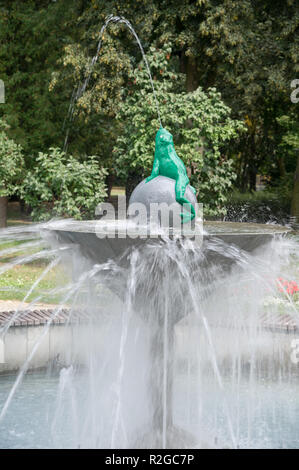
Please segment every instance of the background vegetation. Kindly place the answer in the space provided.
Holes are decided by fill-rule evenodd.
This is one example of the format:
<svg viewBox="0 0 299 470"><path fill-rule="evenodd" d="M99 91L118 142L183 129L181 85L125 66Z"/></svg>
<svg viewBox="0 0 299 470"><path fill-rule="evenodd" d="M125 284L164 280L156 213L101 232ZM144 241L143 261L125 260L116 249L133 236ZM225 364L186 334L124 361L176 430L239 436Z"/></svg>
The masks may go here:
<svg viewBox="0 0 299 470"><path fill-rule="evenodd" d="M85 92L76 103L74 117L69 130L67 154L62 152L68 122L63 126L73 90L85 77L96 49L99 31L108 14L124 15L133 25L142 42L150 63L163 123L173 133L177 151L187 165L193 183L210 216L229 216L242 199L254 207L259 198L273 200L286 217L290 213L299 218L299 150L298 105L291 101L291 81L298 77L298 31L299 13L295 0L245 0L238 2L231 0L125 0L121 2L114 0L67 0L54 2L50 0L0 0L0 77L5 83L6 103L0 105L0 206L5 204L5 197L14 196L27 203L35 218L57 215L90 217L96 204L109 195L112 184L124 184L128 190L149 172L154 152L154 135L159 125L154 102L139 49L131 34L124 25L110 25L104 35L102 49ZM267 176L267 188L262 197L255 195L257 174ZM15 155L10 164L15 166L8 181L3 168L8 168L7 158L8 154Z"/></svg>

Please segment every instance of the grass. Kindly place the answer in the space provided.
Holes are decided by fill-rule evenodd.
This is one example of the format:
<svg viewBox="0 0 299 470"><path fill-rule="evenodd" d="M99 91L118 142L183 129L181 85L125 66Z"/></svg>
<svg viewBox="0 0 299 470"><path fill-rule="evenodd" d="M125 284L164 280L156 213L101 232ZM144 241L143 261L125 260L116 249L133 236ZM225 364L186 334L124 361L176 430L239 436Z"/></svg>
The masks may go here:
<svg viewBox="0 0 299 470"><path fill-rule="evenodd" d="M0 300L23 300L25 296L34 283L41 275L50 262L49 260L39 259L27 264L22 264L14 266L0 275ZM49 291L58 287L62 287L67 284L68 278L61 266L56 266L49 271L30 295L26 301L29 302L33 300L37 297L41 296L39 302L46 303L59 303L61 300L61 296L57 294L49 294ZM16 253L0 257L0 269L14 260L15 256L26 256L34 253L40 248L29 248L24 245L24 249ZM19 241L6 241L0 244L0 250L21 246L25 242Z"/></svg>
<svg viewBox="0 0 299 470"><path fill-rule="evenodd" d="M40 259L30 263L17 265L0 275L0 300L23 300L25 296L34 283L40 276L51 261ZM59 266L50 270L42 280L26 301L29 302L40 296L39 302L46 303L59 303L62 298L58 295L50 295L48 291L64 285L69 281L62 268ZM11 201L8 205L8 216L7 225L12 226L32 223L29 216L25 216L21 213L19 204ZM39 249L37 248L28 249L24 244L24 249L12 255L6 255L0 258L0 268L6 264L12 262L16 256L25 256L35 252ZM23 241L14 241L8 241L0 242L0 250L22 246Z"/></svg>
<svg viewBox="0 0 299 470"><path fill-rule="evenodd" d="M45 269L47 265L43 263L37 264L33 264L20 265L16 265L8 271L1 275L0 280L0 300L23 300L23 299L29 290ZM61 287L67 283L67 278L64 271L61 267L52 268L41 281L26 301L29 302L37 297L42 296L39 302L46 303L59 303L61 299L61 295L54 294L50 295L49 291L57 287Z"/></svg>
<svg viewBox="0 0 299 470"><path fill-rule="evenodd" d="M111 196L125 195L126 194L126 190L125 187L113 186L111 190Z"/></svg>

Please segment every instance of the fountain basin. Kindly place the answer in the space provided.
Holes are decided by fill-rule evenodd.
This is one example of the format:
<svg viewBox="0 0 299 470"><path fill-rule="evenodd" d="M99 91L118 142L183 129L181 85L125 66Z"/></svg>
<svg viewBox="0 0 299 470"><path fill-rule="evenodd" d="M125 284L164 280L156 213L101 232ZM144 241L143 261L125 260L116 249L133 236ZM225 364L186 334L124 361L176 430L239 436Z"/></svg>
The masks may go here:
<svg viewBox="0 0 299 470"><path fill-rule="evenodd" d="M60 221L51 223L45 229L57 237L58 242L77 244L83 256L86 257L96 263L103 263L110 259L114 260L123 256L128 249L141 246L149 242L155 243L163 240L163 234L157 232L155 237L141 237L136 234L135 238L127 236L126 227L126 220L120 221L121 223L117 225L117 234L115 231L115 221ZM287 234L291 230L285 227L277 225L256 224L250 223L220 222L204 222L203 227L203 249L210 240L223 242L228 245L232 245L247 252L251 252L257 248L277 237ZM194 231L184 232L184 238L194 239ZM226 260L222 257L222 263ZM115 237L110 236L115 233Z"/></svg>
<svg viewBox="0 0 299 470"><path fill-rule="evenodd" d="M171 261L171 256L167 255L163 262L154 263L152 256L158 251L148 249L164 242L166 247L167 239L175 239L178 246L186 240L191 240L190 244L184 244L184 253L190 255L189 260L194 266L191 275L195 282L207 286L205 295L209 295L210 277L203 275L208 269L211 273L211 266L218 267L224 276L239 260L243 252L249 253L269 242L274 238L283 236L288 232L287 228L280 226L226 222L204 222L201 236L195 238L193 229L184 229L183 234L175 229L169 229L166 238L162 228L151 229L150 236L139 236L138 231L134 232L134 226L130 220L125 219L117 221L112 220L86 221L57 221L46 226L53 243L53 236L58 244L65 243L71 244L77 247L80 254L79 258L88 264L102 264L112 260L119 267L126 269L130 267L132 250L136 248L142 251L142 258L147 259L149 269L155 269L155 278L148 277L146 285L142 279L137 279L134 298L134 310L142 313L143 319L149 319L163 325L164 311L158 312L155 306L151 304L151 293L156 290L156 281L161 286L165 273L166 264L171 273L173 285L180 282L180 293L171 297L171 324L174 325L192 311L192 302L188 293L188 283L183 283L179 280L181 276L177 265ZM127 288L126 282L121 275L115 275L107 265L105 285L121 299L125 299ZM72 266L73 273L80 271L81 266ZM196 227L202 228L197 221ZM160 258L164 256L162 249ZM130 227L130 236L127 234ZM157 312L153 316L152 311Z"/></svg>

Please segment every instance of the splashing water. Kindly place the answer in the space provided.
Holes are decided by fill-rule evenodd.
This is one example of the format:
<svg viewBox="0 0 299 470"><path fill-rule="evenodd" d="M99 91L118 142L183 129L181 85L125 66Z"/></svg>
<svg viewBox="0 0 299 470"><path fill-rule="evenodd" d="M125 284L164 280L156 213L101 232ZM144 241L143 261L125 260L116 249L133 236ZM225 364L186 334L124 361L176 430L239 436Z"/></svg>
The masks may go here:
<svg viewBox="0 0 299 470"><path fill-rule="evenodd" d="M106 18L105 22L102 27L99 34L98 44L96 53L91 60L88 68L88 72L83 82L73 91L69 107L67 116L63 126L64 129L67 122L69 123L66 133L63 150L66 152L67 150L70 127L72 121L74 117L74 113L75 105L78 100L84 93L88 85L95 65L98 59L100 51L102 46L103 36L105 31L107 27L110 23L116 23L125 24L134 37L140 49L146 68L151 85L155 102L160 127L163 127L162 124L158 101L149 65L142 45L138 36L130 22L125 18L121 16L115 16L111 15Z"/></svg>
<svg viewBox="0 0 299 470"><path fill-rule="evenodd" d="M23 299L23 303L2 326L0 333L2 342L25 308L30 308L50 294L39 290L39 285L49 272L63 265L67 272L65 285L50 287L50 292L60 296L50 318L41 329L17 375L0 376L0 447L110 448L229 447L253 448L258 447L296 447L299 437L298 367L291 359L291 343L296 337L299 320L298 301L294 295L279 290L278 278L298 281L298 240L290 238L278 238L252 253L245 252L216 238L208 238L200 249L191 241L165 239L140 245L124 253L121 258L99 264L84 256L76 244L59 242L49 223L3 230L0 235L2 254L6 262L0 265L1 272L14 271L17 266L43 261L44 267ZM70 333L72 341L57 369L46 372L27 373L34 365L35 354L47 339L50 330L64 308L68 309L68 322L62 328ZM293 325L293 333L283 328L286 323Z"/></svg>

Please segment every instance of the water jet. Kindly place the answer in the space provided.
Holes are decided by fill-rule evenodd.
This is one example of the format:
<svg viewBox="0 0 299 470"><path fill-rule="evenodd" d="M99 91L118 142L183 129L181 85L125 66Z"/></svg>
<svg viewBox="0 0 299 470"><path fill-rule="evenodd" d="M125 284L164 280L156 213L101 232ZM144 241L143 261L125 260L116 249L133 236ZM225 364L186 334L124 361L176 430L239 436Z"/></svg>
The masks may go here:
<svg viewBox="0 0 299 470"><path fill-rule="evenodd" d="M285 270L291 276L284 264L297 248L286 236L288 229L280 226L221 222L204 222L196 217L196 197L188 179L185 168L175 151L171 134L161 127L158 132L152 174L137 186L131 197L130 205L138 204L144 207L146 231L141 234L134 217L118 221L105 219L86 221L62 220L21 228L10 228L0 232L0 240L23 240L22 246L11 250L17 258L0 268L2 273L16 265L46 258L55 265L58 261L70 267L71 277L64 287L53 289L53 293L62 295L59 303L54 307L38 337L26 346L26 356L16 378L8 380L9 390L1 399L0 421L3 428L2 441L12 448L20 438L21 446L37 446L83 448L154 448L292 446L299 437L293 424L299 417L298 406L289 399L298 383L298 374L290 360L290 337L278 330L266 329L262 300L266 292L275 295L275 279ZM47 337L49 330L65 311L67 305L66 325L72 325L72 338L58 377L26 375L33 358ZM74 102L85 90L101 47L102 35L109 22L119 22L127 25L137 41L143 55L156 99L150 72L140 41L129 22L121 17L109 17L101 30L97 52L92 60L89 75L78 88L70 107L70 121L73 117ZM37 396L43 413L35 410L39 426L34 424L35 434L29 444L14 423L14 409L18 409L19 422L31 422L27 415L35 404L27 405L27 397ZM165 227L161 217L156 225L151 225L150 206L162 202L178 211ZM5 340L9 326L23 318L24 312L20 308L2 325L1 336ZM299 319L297 306L290 298L290 315L295 334ZM44 391L51 402L48 408L42 406ZM32 294L48 268L49 264L30 290ZM20 411L18 392L24 400L24 409ZM41 428L46 429L46 437L40 441ZM84 315L84 320L75 316L79 309ZM31 255L29 250L35 247L40 251ZM158 104L156 100L159 123L162 127ZM290 426L295 438L285 431ZM267 318L267 325L273 326L271 318ZM31 301L30 306L39 301L39 297ZM274 425L279 422L278 434ZM37 381L41 388L37 394Z"/></svg>

